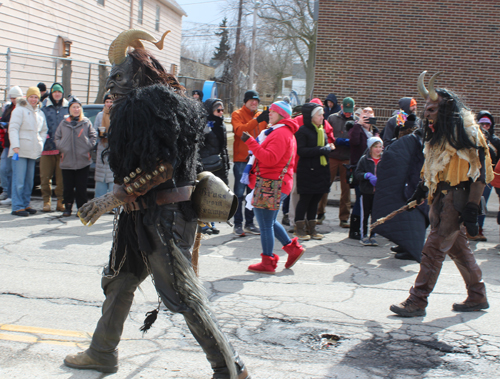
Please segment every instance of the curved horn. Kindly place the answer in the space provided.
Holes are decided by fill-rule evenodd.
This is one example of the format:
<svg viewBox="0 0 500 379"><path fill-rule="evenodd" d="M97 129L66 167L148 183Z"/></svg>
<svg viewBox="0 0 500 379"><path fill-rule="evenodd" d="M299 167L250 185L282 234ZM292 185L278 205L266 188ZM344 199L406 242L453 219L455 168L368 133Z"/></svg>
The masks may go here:
<svg viewBox="0 0 500 379"><path fill-rule="evenodd" d="M421 96L425 99L427 99L429 95L429 93L425 86L424 81L425 75L427 72L428 71L424 71L419 75L418 82L418 90Z"/></svg>
<svg viewBox="0 0 500 379"><path fill-rule="evenodd" d="M111 43L108 53L108 57L111 64L121 64L125 60L128 46L132 46L136 48L143 48L142 43L138 40L146 40L152 42L159 50L163 49L163 45L165 37L170 31L165 32L160 40L158 41L150 34L144 31L136 29L130 29L119 34L115 40Z"/></svg>
<svg viewBox="0 0 500 379"><path fill-rule="evenodd" d="M430 98L434 101L438 100L438 95L434 87L434 82L437 77L438 76L442 73L440 72L436 72L431 78L429 82L429 94Z"/></svg>

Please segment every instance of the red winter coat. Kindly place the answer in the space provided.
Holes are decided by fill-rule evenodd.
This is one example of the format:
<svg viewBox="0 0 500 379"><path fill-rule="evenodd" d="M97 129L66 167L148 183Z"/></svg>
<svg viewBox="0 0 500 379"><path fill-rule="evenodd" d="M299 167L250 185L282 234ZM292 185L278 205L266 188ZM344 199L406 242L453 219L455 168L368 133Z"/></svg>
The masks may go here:
<svg viewBox="0 0 500 379"><path fill-rule="evenodd" d="M291 160L286 173L284 177L281 192L289 196L293 186L293 164L296 153L296 143L294 135L299 127L295 119L287 119L279 121L283 126L275 130L268 135L262 144L259 144L253 137L248 139L245 143L255 156L258 164L261 177L268 179L278 179L291 156ZM249 175L249 187L254 189L256 180L255 167L255 163Z"/></svg>

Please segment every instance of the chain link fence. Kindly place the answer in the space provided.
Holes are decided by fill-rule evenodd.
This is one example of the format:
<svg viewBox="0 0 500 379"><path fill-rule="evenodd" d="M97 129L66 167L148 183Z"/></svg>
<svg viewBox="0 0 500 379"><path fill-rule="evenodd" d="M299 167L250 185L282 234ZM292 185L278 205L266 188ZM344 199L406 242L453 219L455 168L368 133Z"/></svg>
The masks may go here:
<svg viewBox="0 0 500 379"><path fill-rule="evenodd" d="M0 54L0 98L6 100L8 90L7 86L20 86L24 93L30 87L42 82L46 84L48 90L54 82L62 83L65 89L65 98L71 95L78 98L83 104L101 103L105 90L105 81L111 66L107 65L103 62L92 62L73 59L14 51L10 51L10 54ZM7 62L10 57L10 63Z"/></svg>

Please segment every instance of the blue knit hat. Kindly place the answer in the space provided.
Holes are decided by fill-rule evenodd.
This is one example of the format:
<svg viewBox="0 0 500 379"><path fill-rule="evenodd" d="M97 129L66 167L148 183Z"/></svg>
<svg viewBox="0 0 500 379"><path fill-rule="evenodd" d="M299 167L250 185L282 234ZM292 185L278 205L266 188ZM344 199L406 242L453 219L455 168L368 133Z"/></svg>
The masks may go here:
<svg viewBox="0 0 500 379"><path fill-rule="evenodd" d="M287 119L291 117L292 111L291 107L289 103L284 101L276 101L278 102L274 102L270 107L270 110L274 111L281 115L284 119Z"/></svg>

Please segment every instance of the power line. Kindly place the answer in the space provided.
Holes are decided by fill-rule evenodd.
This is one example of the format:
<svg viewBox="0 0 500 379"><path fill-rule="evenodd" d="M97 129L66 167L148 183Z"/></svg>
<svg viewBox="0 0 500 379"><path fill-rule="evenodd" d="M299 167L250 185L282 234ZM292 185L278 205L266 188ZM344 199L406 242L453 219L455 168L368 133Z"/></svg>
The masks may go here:
<svg viewBox="0 0 500 379"><path fill-rule="evenodd" d="M220 2L224 2L228 0L210 0L212 1L207 1L194 3L182 4L178 4L181 6L194 5L210 3Z"/></svg>

